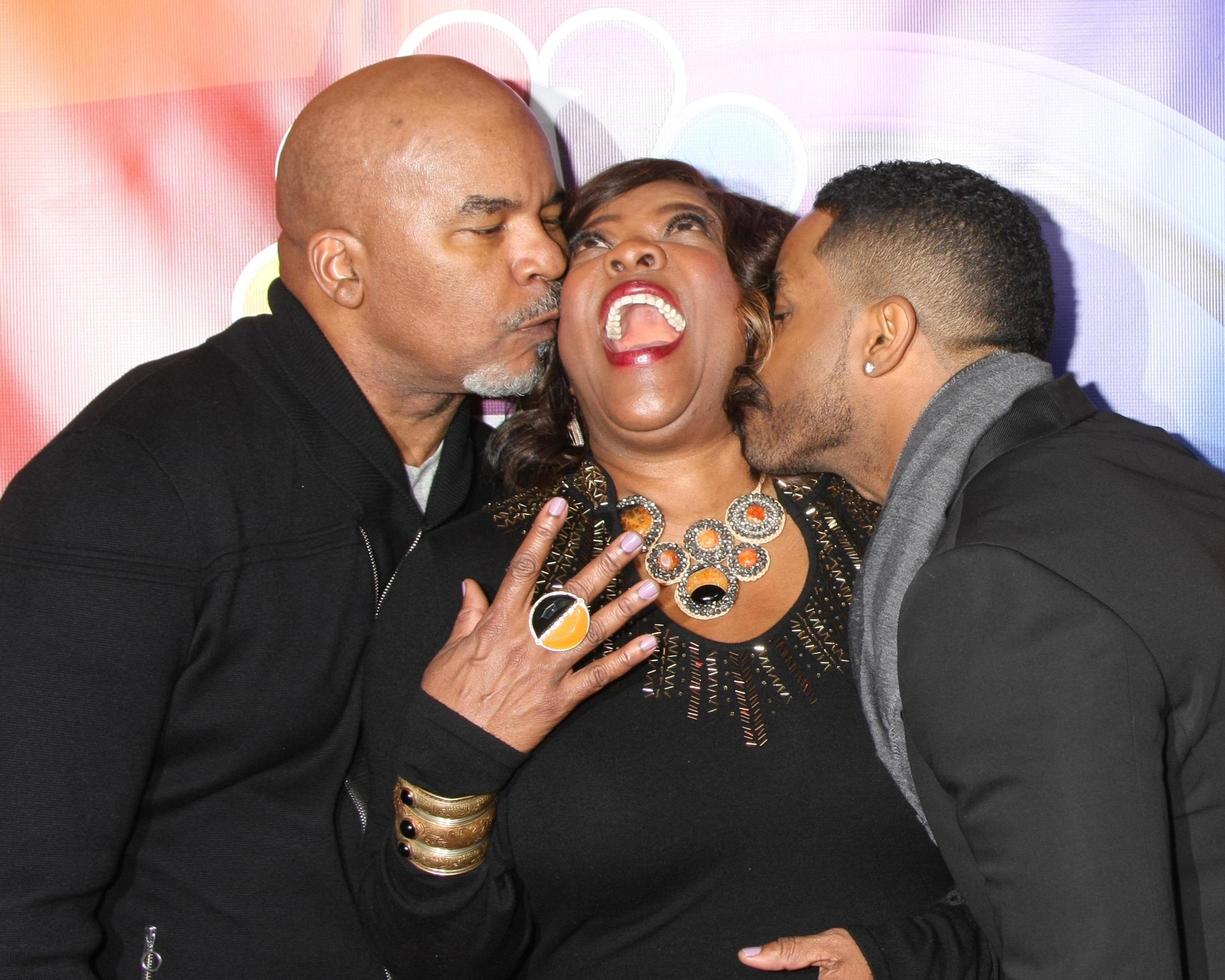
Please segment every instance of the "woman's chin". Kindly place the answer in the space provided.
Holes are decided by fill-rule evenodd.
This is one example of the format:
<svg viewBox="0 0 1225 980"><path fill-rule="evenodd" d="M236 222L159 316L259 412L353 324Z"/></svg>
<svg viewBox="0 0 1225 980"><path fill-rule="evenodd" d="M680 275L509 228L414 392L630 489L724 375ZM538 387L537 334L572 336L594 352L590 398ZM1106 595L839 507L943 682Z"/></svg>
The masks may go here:
<svg viewBox="0 0 1225 980"><path fill-rule="evenodd" d="M616 411L605 414L598 427L592 426L592 445L598 456L600 445L640 447L655 450L673 446L682 447L707 440L725 430L728 436L733 435L721 405L698 407L692 402L681 404L675 401L651 402L629 406L619 406ZM584 410L580 399L580 410L587 421L593 417Z"/></svg>

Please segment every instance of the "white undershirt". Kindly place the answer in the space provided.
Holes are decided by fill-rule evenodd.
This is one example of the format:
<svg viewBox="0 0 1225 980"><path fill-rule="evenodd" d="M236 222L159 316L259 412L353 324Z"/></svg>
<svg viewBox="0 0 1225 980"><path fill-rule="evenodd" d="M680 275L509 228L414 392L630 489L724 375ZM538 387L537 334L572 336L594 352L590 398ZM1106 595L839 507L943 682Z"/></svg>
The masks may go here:
<svg viewBox="0 0 1225 980"><path fill-rule="evenodd" d="M443 445L441 441L434 452L419 466L405 465L409 484L415 498L423 514L425 513L431 488L437 471Z"/></svg>

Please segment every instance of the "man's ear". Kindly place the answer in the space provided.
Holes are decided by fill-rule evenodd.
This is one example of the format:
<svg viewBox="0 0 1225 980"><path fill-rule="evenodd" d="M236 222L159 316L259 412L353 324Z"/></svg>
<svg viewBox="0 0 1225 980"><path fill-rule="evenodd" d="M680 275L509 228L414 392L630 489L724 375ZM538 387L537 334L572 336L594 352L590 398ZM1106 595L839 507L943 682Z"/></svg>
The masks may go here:
<svg viewBox="0 0 1225 980"><path fill-rule="evenodd" d="M916 310L906 298L899 296L890 296L872 305L865 313L868 325L867 338L862 348L863 372L872 377L882 376L897 367L902 361L917 335L918 327Z"/></svg>
<svg viewBox="0 0 1225 980"><path fill-rule="evenodd" d="M355 309L360 306L364 298L364 283L358 271L364 256L361 241L347 231L336 229L324 229L311 236L307 244L306 253L310 271L320 290L340 306L350 309Z"/></svg>

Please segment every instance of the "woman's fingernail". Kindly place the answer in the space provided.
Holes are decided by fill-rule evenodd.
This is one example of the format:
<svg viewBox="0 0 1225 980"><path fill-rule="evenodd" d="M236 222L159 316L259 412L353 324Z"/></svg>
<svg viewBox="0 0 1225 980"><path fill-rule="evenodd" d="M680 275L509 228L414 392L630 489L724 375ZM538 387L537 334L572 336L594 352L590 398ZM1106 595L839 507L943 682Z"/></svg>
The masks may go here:
<svg viewBox="0 0 1225 980"><path fill-rule="evenodd" d="M651 600L658 596L660 589L658 584L651 579L640 584L637 591L639 597L647 600Z"/></svg>
<svg viewBox="0 0 1225 980"><path fill-rule="evenodd" d="M742 949L741 952L746 958L753 958L758 956L761 952L761 946L754 946L752 947L747 947Z"/></svg>
<svg viewBox="0 0 1225 980"><path fill-rule="evenodd" d="M623 552L627 554L631 554L637 551L642 544L643 540L639 534L631 531L626 533L622 538L620 543L620 547Z"/></svg>
<svg viewBox="0 0 1225 980"><path fill-rule="evenodd" d="M466 597L467 591L467 580L461 580L461 597Z"/></svg>
<svg viewBox="0 0 1225 980"><path fill-rule="evenodd" d="M656 637L651 635L641 638L638 642L639 649L645 652L652 650L656 647L657 643Z"/></svg>
<svg viewBox="0 0 1225 980"><path fill-rule="evenodd" d="M566 502L564 498L558 497L554 497L548 502L547 509L548 514L555 517L560 515L566 510Z"/></svg>

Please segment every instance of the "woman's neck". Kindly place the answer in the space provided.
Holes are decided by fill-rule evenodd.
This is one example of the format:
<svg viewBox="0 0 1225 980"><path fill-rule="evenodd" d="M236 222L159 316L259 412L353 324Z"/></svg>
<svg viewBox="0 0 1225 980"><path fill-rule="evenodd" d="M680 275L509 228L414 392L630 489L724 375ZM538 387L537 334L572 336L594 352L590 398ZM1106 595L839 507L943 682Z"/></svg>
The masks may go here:
<svg viewBox="0 0 1225 980"><path fill-rule="evenodd" d="M744 459L738 437L729 431L726 436L679 450L627 451L621 446L616 452L602 452L598 443L591 446L593 457L612 477L619 497L640 494L654 501L664 512L669 523L681 522L686 524L703 517L721 517L732 499L753 489L755 482L750 467Z"/></svg>

